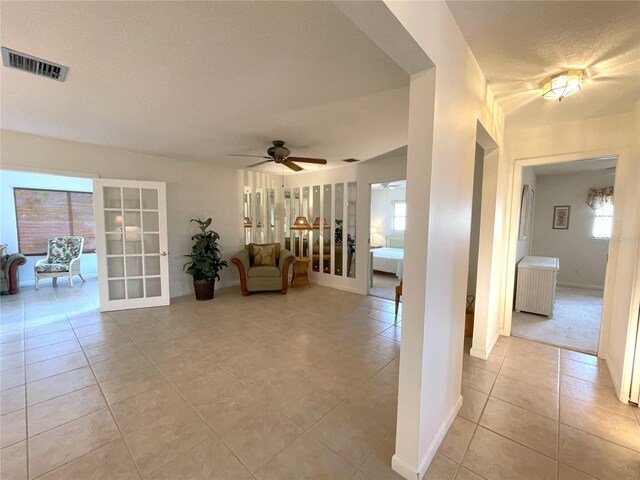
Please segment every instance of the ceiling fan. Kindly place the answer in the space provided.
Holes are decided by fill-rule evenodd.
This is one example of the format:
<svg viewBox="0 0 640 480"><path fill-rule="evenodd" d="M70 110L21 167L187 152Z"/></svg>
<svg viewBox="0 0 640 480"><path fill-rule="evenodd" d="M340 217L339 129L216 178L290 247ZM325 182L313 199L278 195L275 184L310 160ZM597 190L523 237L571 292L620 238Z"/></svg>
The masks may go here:
<svg viewBox="0 0 640 480"><path fill-rule="evenodd" d="M273 146L269 147L267 151L268 156L236 154L230 154L230 156L236 156L262 158L266 160L250 165L246 168L250 168L271 162L285 166L294 171L300 171L304 169L293 162L304 163L308 163L324 165L327 164L327 160L323 159L290 156L290 150L284 146L285 142L281 140L273 140Z"/></svg>

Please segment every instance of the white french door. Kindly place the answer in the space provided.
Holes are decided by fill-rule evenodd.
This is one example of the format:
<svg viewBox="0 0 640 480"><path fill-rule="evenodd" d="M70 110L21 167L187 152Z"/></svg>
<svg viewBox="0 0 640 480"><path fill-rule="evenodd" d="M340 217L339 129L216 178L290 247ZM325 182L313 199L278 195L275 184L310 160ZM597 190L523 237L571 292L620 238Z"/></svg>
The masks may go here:
<svg viewBox="0 0 640 480"><path fill-rule="evenodd" d="M100 311L108 311L169 305L168 261L166 206L166 186L164 182L156 182L104 179L94 179L93 184L100 305Z"/></svg>

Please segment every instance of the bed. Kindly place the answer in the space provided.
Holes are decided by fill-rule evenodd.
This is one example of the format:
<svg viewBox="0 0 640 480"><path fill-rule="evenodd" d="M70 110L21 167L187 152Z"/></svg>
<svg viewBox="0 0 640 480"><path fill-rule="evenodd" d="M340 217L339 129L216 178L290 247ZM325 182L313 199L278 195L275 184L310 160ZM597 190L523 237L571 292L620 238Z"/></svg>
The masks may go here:
<svg viewBox="0 0 640 480"><path fill-rule="evenodd" d="M387 240L387 247L376 248L371 250L371 278L373 278L373 271L379 271L393 274L402 280L403 270L404 249L403 246L404 237L395 237L390 236Z"/></svg>

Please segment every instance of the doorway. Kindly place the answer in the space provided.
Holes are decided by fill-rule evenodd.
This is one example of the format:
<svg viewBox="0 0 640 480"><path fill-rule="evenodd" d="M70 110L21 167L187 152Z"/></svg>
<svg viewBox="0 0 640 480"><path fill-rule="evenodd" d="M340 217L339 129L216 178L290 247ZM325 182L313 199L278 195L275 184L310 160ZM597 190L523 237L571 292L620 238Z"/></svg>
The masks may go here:
<svg viewBox="0 0 640 480"><path fill-rule="evenodd" d="M477 279L479 246L480 238L480 228L482 197L482 190L484 159L484 150L480 145L476 143L476 148L474 164L473 197L472 195L472 212L470 236L469 269L468 267L467 292L465 318L465 347L470 347L473 334L473 323L475 306Z"/></svg>
<svg viewBox="0 0 640 480"><path fill-rule="evenodd" d="M15 304L23 303L30 309L46 305L51 314L70 311L78 314L94 310L98 307L97 262L93 205L93 187L91 179L86 178L7 170L0 170L0 206L1 227L0 236L9 256L23 263L16 266L6 282L16 289L2 297L3 309ZM71 278L68 272L48 271L49 238L70 237L81 237L85 240L79 245L73 244L71 248L78 247L79 251L74 253L74 261ZM39 289L36 290L36 268L45 273L39 274Z"/></svg>
<svg viewBox="0 0 640 480"><path fill-rule="evenodd" d="M169 304L166 204L165 183L96 179L29 172L0 170L1 216L1 237L6 244L3 249L17 259L14 274L3 283L16 287L5 293L20 293L11 302L15 304L30 303L53 304L52 314L72 312L76 315L97 310L103 311L163 305ZM8 295L2 299L4 307L10 303Z"/></svg>
<svg viewBox="0 0 640 480"><path fill-rule="evenodd" d="M404 235L406 223L406 179L394 181L375 183L371 184L370 191L371 196L370 221L369 283L368 287L370 295L391 300L395 300L396 288L402 281L404 256Z"/></svg>
<svg viewBox="0 0 640 480"><path fill-rule="evenodd" d="M578 161L523 167L516 256L515 289L511 328L511 335L589 354L597 354L602 314L602 304L609 244L614 213L613 204L616 158L600 158Z"/></svg>

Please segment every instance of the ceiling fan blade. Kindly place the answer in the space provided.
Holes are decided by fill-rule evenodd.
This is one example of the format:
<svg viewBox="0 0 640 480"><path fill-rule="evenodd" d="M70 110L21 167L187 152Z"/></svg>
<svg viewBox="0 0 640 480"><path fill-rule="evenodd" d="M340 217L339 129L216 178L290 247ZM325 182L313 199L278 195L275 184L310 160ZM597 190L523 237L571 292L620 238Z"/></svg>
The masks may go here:
<svg viewBox="0 0 640 480"><path fill-rule="evenodd" d="M327 160L323 159L312 158L302 157L295 157L289 156L291 157L287 157L287 161L292 161L306 163L320 164L324 165L327 164Z"/></svg>
<svg viewBox="0 0 640 480"><path fill-rule="evenodd" d="M270 159L272 158L268 156L254 155L236 154L228 154L228 156L234 156L245 157L262 158L266 159Z"/></svg>
<svg viewBox="0 0 640 480"><path fill-rule="evenodd" d="M250 168L265 164L273 161L273 159L269 159L271 160L266 160L258 163L247 166L246 168Z"/></svg>
<svg viewBox="0 0 640 480"><path fill-rule="evenodd" d="M304 169L303 168L293 163L289 160L288 159L281 163L285 166L297 172L297 171L301 171Z"/></svg>

